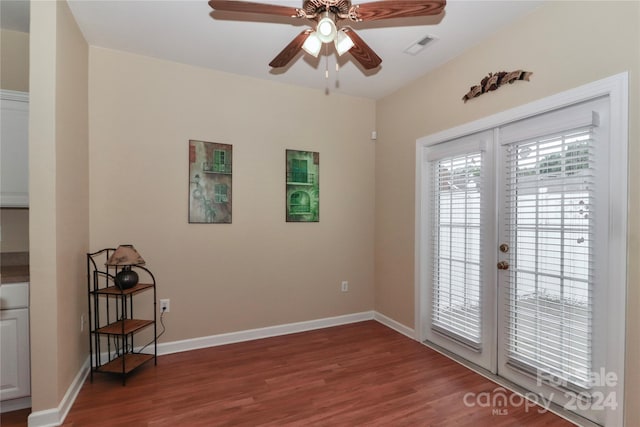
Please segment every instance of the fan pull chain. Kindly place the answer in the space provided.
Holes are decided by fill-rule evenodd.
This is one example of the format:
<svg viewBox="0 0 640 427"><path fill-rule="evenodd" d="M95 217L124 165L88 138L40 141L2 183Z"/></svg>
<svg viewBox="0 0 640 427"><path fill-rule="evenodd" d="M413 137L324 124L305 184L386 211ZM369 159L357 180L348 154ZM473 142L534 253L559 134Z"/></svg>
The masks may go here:
<svg viewBox="0 0 640 427"><path fill-rule="evenodd" d="M329 88L329 65L328 48L328 44L326 43L324 44L325 48L325 59L326 57L325 66L325 77L326 85L325 94L328 95L330 91Z"/></svg>
<svg viewBox="0 0 640 427"><path fill-rule="evenodd" d="M336 64L335 69L336 67L336 79L335 86L337 90L339 87L339 71L340 67L339 65L338 58L336 58Z"/></svg>

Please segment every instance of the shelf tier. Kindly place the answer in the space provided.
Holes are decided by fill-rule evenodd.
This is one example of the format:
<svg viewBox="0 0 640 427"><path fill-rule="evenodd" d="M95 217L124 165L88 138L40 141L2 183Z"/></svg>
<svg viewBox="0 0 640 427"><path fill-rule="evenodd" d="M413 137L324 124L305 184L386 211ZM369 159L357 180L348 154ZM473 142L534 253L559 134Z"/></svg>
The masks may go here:
<svg viewBox="0 0 640 427"><path fill-rule="evenodd" d="M124 330L123 327L123 321L121 320L100 328L99 328L93 332L101 334L120 335L126 335L135 332L153 324L154 322L153 320L131 319L124 319Z"/></svg>
<svg viewBox="0 0 640 427"><path fill-rule="evenodd" d="M90 292L102 295L117 295L115 296L128 295L133 294L140 291L151 288L155 285L152 284L144 283L139 283L134 286L128 289L121 290L118 286L112 286L95 290Z"/></svg>
<svg viewBox="0 0 640 427"><path fill-rule="evenodd" d="M154 359L155 356L151 354L141 353L130 353L120 356L115 359L96 368L95 371L102 372L120 374L124 373L127 374L148 361ZM124 372L123 369L123 356L124 358Z"/></svg>

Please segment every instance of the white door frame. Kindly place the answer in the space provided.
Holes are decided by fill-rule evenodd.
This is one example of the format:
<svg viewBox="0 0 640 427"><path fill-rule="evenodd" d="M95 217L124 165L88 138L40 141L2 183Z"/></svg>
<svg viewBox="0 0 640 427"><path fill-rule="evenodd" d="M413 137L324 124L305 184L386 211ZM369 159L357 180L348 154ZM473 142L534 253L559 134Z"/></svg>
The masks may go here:
<svg viewBox="0 0 640 427"><path fill-rule="evenodd" d="M494 128L519 120L603 96L608 96L610 101L610 164L615 166L611 168L610 209L611 218L610 225L611 249L609 253L610 276L611 282L624 284L613 291L608 302L608 311L613 325L608 336L608 348L617 350L608 356L609 369L617 374L620 393L617 397L619 409L606 419L606 425L623 425L624 382L625 336L627 273L627 252L628 156L628 72L619 74L572 89L462 125L420 138L416 141L415 230L415 338L422 342L426 339L426 326L429 300L428 289L428 269L424 262L428 244L425 228L428 211L425 207L424 195L428 184L425 163L425 154L426 148L446 141Z"/></svg>

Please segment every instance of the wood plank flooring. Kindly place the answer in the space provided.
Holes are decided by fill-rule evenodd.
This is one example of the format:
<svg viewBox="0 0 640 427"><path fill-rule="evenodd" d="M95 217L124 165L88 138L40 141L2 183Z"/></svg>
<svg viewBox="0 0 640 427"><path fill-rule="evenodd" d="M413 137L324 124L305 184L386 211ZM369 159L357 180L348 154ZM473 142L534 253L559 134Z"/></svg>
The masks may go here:
<svg viewBox="0 0 640 427"><path fill-rule="evenodd" d="M96 373L93 384L87 380L63 425L72 427L133 426L355 426L467 426L480 427L527 426L566 427L574 425L538 407L527 407L523 404L501 408L500 414L493 413L491 407L465 405L465 393L492 393L498 385L422 345L374 321L368 321L349 325L163 356L159 358L158 365L148 364L130 376L124 388L117 377ZM3 427L13 427L20 424L5 424L3 419Z"/></svg>

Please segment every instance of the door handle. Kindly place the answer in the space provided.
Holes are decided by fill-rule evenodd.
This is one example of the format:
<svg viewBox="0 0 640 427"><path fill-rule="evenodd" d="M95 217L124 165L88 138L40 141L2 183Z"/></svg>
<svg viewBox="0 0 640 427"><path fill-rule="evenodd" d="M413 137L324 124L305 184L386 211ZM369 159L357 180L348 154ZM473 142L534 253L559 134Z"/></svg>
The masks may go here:
<svg viewBox="0 0 640 427"><path fill-rule="evenodd" d="M500 270L508 270L509 268L509 263L506 261L499 261L497 264L497 268Z"/></svg>

